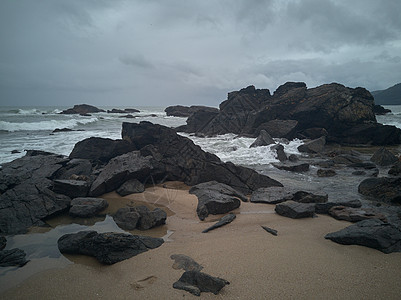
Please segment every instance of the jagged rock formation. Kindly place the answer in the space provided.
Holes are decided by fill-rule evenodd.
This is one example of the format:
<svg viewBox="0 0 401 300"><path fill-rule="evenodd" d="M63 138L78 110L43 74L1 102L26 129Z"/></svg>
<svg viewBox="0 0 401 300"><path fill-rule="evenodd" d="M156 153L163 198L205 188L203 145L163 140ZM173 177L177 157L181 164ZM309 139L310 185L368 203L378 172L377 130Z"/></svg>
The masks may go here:
<svg viewBox="0 0 401 300"><path fill-rule="evenodd" d="M213 107L201 106L189 106L191 107L185 106L178 105L174 106L171 106L167 107L164 111L166 112L167 116L186 117L188 117L194 113L199 111L212 112L218 112L218 109Z"/></svg>
<svg viewBox="0 0 401 300"><path fill-rule="evenodd" d="M252 86L228 94L228 99L220 104L220 112L209 114L204 112L192 114L187 121L187 125L178 129L182 131L207 135L226 134L224 133L250 134L256 137L262 129L266 130L271 136L291 138L295 137L308 138L316 138L316 131L327 133L327 141L345 144L371 144L376 145L397 144L401 143L401 130L393 126L387 126L377 123L374 112L374 98L365 88L358 88L352 89L336 83L326 84L309 90L303 82L288 82L281 86L271 95L269 90L256 89ZM289 126L284 136L280 136L269 123L274 122L290 122L294 126Z"/></svg>

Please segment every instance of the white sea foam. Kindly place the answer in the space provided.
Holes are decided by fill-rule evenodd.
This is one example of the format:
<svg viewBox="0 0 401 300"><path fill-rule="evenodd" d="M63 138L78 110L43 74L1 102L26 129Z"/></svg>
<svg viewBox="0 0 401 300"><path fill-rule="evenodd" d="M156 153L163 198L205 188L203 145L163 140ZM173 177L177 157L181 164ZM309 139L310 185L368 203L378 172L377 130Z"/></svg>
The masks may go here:
<svg viewBox="0 0 401 300"><path fill-rule="evenodd" d="M28 131L49 130L53 130L57 128L69 128L71 129L79 125L83 125L91 123L98 121L98 118L90 118L86 119L79 119L57 120L47 120L35 122L16 122L0 121L0 130L5 131L11 132L20 131Z"/></svg>
<svg viewBox="0 0 401 300"><path fill-rule="evenodd" d="M182 135L190 138L205 151L215 154L224 162L230 161L235 164L251 166L254 165L260 165L269 164L274 162L278 162L277 155L275 151L269 148L274 145L251 148L248 147L256 140L254 138L238 137L234 134L227 134L209 138L202 138L185 134ZM301 155L297 148L300 145L304 143L300 140L296 139L290 142L278 139L275 139L276 142L282 144L287 155L292 154Z"/></svg>

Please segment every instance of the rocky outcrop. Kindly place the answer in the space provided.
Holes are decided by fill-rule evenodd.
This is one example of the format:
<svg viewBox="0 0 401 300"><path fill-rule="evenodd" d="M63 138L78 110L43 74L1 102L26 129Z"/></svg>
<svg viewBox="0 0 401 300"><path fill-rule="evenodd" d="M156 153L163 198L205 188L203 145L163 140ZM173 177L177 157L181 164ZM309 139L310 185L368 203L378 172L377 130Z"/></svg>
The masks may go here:
<svg viewBox="0 0 401 300"><path fill-rule="evenodd" d="M185 271L178 281L173 284L173 288L182 290L187 291L194 295L199 296L201 295L201 292L211 292L217 295L222 288L229 283L227 280L209 275L205 273L198 271Z"/></svg>
<svg viewBox="0 0 401 300"><path fill-rule="evenodd" d="M284 150L284 146L280 144L276 144L278 145L271 146L270 149L274 151L276 151L277 156L276 157L280 162L284 162L288 160L289 159L286 154Z"/></svg>
<svg viewBox="0 0 401 300"><path fill-rule="evenodd" d="M114 214L113 218L117 225L121 228L125 230L135 230L133 229L147 230L165 224L167 217L167 215L165 211L159 208L156 208L152 211L145 206L138 206L136 207L127 207L121 208Z"/></svg>
<svg viewBox="0 0 401 300"><path fill-rule="evenodd" d="M128 113L139 113L140 111L136 109L130 108L122 109L118 109L114 108L110 110L107 110L107 113L117 113L121 114Z"/></svg>
<svg viewBox="0 0 401 300"><path fill-rule="evenodd" d="M401 252L401 229L389 223L386 223L377 219L371 219L369 220L364 220L339 231L327 234L325 238L340 244L349 245L360 245L376 249L386 253Z"/></svg>
<svg viewBox="0 0 401 300"><path fill-rule="evenodd" d="M359 184L358 188L358 192L364 195L371 197L375 200L381 201L389 203L401 203L401 177L381 177L379 178L369 178L364 180Z"/></svg>
<svg viewBox="0 0 401 300"><path fill-rule="evenodd" d="M82 231L77 233L63 235L58 241L58 247L61 253L70 254L81 254L95 257L100 262L106 264L113 264L132 257L147 251L158 247L163 244L163 239L144 236L139 236L120 233L98 233L94 231Z"/></svg>
<svg viewBox="0 0 401 300"><path fill-rule="evenodd" d="M67 196L55 193L52 189L52 180L57 173L68 161L65 157L53 154L43 153L33 156L26 156L4 164L0 170L0 234L12 234L25 233L30 226L43 224L43 219L52 215L68 209L71 199Z"/></svg>
<svg viewBox="0 0 401 300"><path fill-rule="evenodd" d="M389 109L387 109L380 105L374 105L373 110L376 115L384 115L388 113L391 113L391 110Z"/></svg>
<svg viewBox="0 0 401 300"><path fill-rule="evenodd" d="M188 117L194 113L201 111L205 112L218 113L219 110L217 108L204 106L189 106L191 107L185 106L178 105L174 106L170 106L168 107L163 111L165 111L167 116L184 117Z"/></svg>
<svg viewBox="0 0 401 300"><path fill-rule="evenodd" d="M203 150L189 139L179 135L172 129L164 126L153 124L149 122L142 122L138 124L124 122L123 125L122 135L123 139L131 143L138 149L140 149L142 155L153 157L151 161L154 168L152 172L152 177L167 180L178 180L192 186L200 183L214 180L228 185L241 192L248 193L260 187L277 186L281 186L280 183L251 169L235 165L231 163L223 163L218 157Z"/></svg>
<svg viewBox="0 0 401 300"><path fill-rule="evenodd" d="M187 132L195 132L207 135L212 135L229 133L258 135L260 130L264 129L275 138L277 136L269 128L268 123L275 120L291 120L297 122L296 127L287 131L288 133L287 139L295 136L310 137L316 136L316 129L326 137L328 142L334 142L344 144L361 144L384 145L397 144L401 143L401 130L393 126L386 126L377 123L374 111L374 100L372 96L366 89L360 88L351 89L337 83L327 84L311 89L307 89L304 83L287 82L276 90L272 96L268 90L259 90L251 86L236 92L229 93L227 100L220 104L220 112L208 116L204 115L200 118L195 113L187 119L188 126L181 129ZM193 120L197 120L197 126L192 126Z"/></svg>
<svg viewBox="0 0 401 300"><path fill-rule="evenodd" d="M59 114L83 114L83 115L92 113L105 112L105 111L94 106L89 105L85 104L81 104L79 105L74 105L74 107L63 111Z"/></svg>
<svg viewBox="0 0 401 300"><path fill-rule="evenodd" d="M111 159L117 156L136 150L134 146L126 141L122 140L114 140L106 138L92 137L81 141L76 144L73 149L69 156L72 159L76 158L83 159L88 159L92 161L96 161L107 162Z"/></svg>
<svg viewBox="0 0 401 300"><path fill-rule="evenodd" d="M209 214L223 214L231 211L239 207L242 200L247 200L247 198L229 186L213 181L212 182L208 182L197 185L191 188L189 192L196 195L198 199L197 214L200 220L204 220Z"/></svg>
<svg viewBox="0 0 401 300"><path fill-rule="evenodd" d="M276 205L275 210L277 214L294 219L301 218L313 217L315 213L315 205L312 203L299 203L291 200L289 201L283 202Z"/></svg>
<svg viewBox="0 0 401 300"><path fill-rule="evenodd" d="M228 224L232 222L236 217L236 215L231 213L223 217L216 223L206 229L202 231L202 233L206 233L210 231Z"/></svg>
<svg viewBox="0 0 401 300"><path fill-rule="evenodd" d="M71 206L69 211L69 215L73 217L77 217L84 218L92 217L96 215L103 210L108 207L108 203L105 199L101 198L76 198L71 201Z"/></svg>

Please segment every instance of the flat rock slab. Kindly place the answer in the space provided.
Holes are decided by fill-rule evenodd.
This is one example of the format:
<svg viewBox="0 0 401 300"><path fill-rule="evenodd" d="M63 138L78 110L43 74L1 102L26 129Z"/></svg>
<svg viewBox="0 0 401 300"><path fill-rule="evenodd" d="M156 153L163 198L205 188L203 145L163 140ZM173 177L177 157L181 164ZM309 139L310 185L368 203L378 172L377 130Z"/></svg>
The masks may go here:
<svg viewBox="0 0 401 300"><path fill-rule="evenodd" d="M53 183L53 190L54 192L66 195L72 198L80 197L84 197L88 194L90 186L89 185L86 181L76 180L67 180L61 179L59 180L54 180Z"/></svg>
<svg viewBox="0 0 401 300"><path fill-rule="evenodd" d="M232 222L236 217L236 215L231 213L223 217L216 223L210 227L202 231L202 233L206 233L210 231L228 224Z"/></svg>
<svg viewBox="0 0 401 300"><path fill-rule="evenodd" d="M269 187L267 188L260 188L254 191L251 196L250 201L250 202L255 203L277 204L283 202L287 201L292 199L293 195L293 193L286 188L282 187Z"/></svg>
<svg viewBox="0 0 401 300"><path fill-rule="evenodd" d="M322 195L310 193L311 192L301 191L297 191L293 196L291 200L301 203L326 203L328 200L328 195L326 194Z"/></svg>
<svg viewBox="0 0 401 300"><path fill-rule="evenodd" d="M185 270L186 271L200 271L204 268L203 267L190 257L182 254L174 254L169 257L175 261L172 267L176 270L181 269Z"/></svg>
<svg viewBox="0 0 401 300"><path fill-rule="evenodd" d="M8 250L1 250L0 253L0 267L4 267L15 266L21 267L25 265L28 261L27 259L26 261L26 254L23 250L16 248Z"/></svg>
<svg viewBox="0 0 401 300"><path fill-rule="evenodd" d="M277 204L275 208L276 213L283 216L296 219L298 218L302 218L313 217L315 213L315 205L310 203L299 203L291 200L281 203Z"/></svg>
<svg viewBox="0 0 401 300"><path fill-rule="evenodd" d="M386 253L401 252L401 229L395 226L377 219L371 219L369 220L364 220L343 229L339 231L327 234L325 238L340 244L349 245L360 245L376 249Z"/></svg>
<svg viewBox="0 0 401 300"><path fill-rule="evenodd" d="M343 220L351 222L356 222L368 219L379 219L383 221L386 221L386 217L381 213L373 209L365 208L367 209L356 208L341 206L333 206L329 211L329 215L339 220Z"/></svg>
<svg viewBox="0 0 401 300"><path fill-rule="evenodd" d="M197 185L191 188L189 192L196 195L198 199L197 213L200 220L204 220L209 214L223 214L232 211L240 206L241 200L248 200L244 195L227 185L213 181Z"/></svg>
<svg viewBox="0 0 401 300"><path fill-rule="evenodd" d="M98 233L94 231L82 231L77 233L63 235L58 241L58 247L61 253L70 254L81 254L95 257L100 262L106 264L113 264L132 257L147 251L159 247L164 243L163 239L145 236L141 236L119 233Z"/></svg>
<svg viewBox="0 0 401 300"><path fill-rule="evenodd" d="M173 284L173 288L184 290L189 292L197 296L201 296L201 292L211 292L217 295L224 286L230 283L226 280L218 277L214 277L205 273L197 271L185 271L179 280Z"/></svg>
<svg viewBox="0 0 401 300"><path fill-rule="evenodd" d="M307 163L301 163L303 164L291 165L285 165L271 164L275 167L281 170L289 171L292 172L301 173L309 171L310 165Z"/></svg>
<svg viewBox="0 0 401 300"><path fill-rule="evenodd" d="M73 217L77 217L86 218L95 216L98 213L108 207L108 203L105 199L101 198L91 198L87 197L89 198L76 198L71 201L71 207L69 211L69 215Z"/></svg>

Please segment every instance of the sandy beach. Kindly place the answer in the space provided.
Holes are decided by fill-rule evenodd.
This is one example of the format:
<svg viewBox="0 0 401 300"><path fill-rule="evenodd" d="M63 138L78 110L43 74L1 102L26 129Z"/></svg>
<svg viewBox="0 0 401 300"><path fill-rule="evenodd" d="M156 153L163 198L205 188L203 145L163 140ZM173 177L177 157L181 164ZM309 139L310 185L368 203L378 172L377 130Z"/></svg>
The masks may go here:
<svg viewBox="0 0 401 300"><path fill-rule="evenodd" d="M161 186L150 187L143 194L135 194L124 197L124 201L133 201L138 200L167 207L174 213L168 217L166 226L149 232L151 236L163 231L168 237L166 242L160 247L116 264L109 266L100 265L94 259L81 256L70 258L77 263L61 268L56 268L36 274L15 287L1 294L0 299L200 299L186 292L172 288L173 283L179 279L184 270L172 269L173 261L170 256L174 254L183 254L191 257L204 267L203 272L228 280L230 284L223 288L219 295L208 293L202 293L201 298L208 299L399 299L401 294L399 279L401 272L401 253L384 254L376 250L359 246L343 246L324 239L325 234L342 229L351 224L344 221L338 221L328 216L320 215L316 218L294 220L277 215L273 205L242 203L240 208L233 212L238 216L232 223L208 233L200 233L222 216L212 216L202 223L196 214L197 197L188 193L188 187L179 182L171 182ZM278 230L278 236L273 236L262 229L261 224Z"/></svg>

